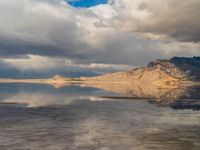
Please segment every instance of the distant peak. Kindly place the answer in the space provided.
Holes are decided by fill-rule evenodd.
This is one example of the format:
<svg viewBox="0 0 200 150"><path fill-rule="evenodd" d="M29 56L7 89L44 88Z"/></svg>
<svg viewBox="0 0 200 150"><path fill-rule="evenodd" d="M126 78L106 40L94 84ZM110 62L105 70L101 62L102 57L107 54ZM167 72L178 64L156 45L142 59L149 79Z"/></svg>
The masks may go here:
<svg viewBox="0 0 200 150"><path fill-rule="evenodd" d="M146 66L149 68L151 68L159 65L160 66L167 68L171 66L172 66L169 61L170 60L164 59L159 59L154 61L148 62L150 63Z"/></svg>
<svg viewBox="0 0 200 150"><path fill-rule="evenodd" d="M56 80L64 78L65 77L58 75L56 75L52 78Z"/></svg>

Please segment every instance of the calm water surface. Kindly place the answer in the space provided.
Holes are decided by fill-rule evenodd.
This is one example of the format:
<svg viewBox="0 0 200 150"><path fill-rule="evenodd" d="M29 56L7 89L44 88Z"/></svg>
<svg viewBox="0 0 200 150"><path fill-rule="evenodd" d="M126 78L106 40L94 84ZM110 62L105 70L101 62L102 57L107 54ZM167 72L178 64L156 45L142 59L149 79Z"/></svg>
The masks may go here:
<svg viewBox="0 0 200 150"><path fill-rule="evenodd" d="M15 149L19 150L23 149L44 150L200 150L200 113L199 109L200 103L200 97L196 97L195 100L179 100L167 106L161 106L152 100L151 101L139 99L130 100L126 99L103 99L98 97L105 96L119 96L118 94L110 93L93 88L83 88L75 86L56 89L53 87L46 85L16 84L0 84L0 149L10 150ZM185 103L189 104L192 103L189 107L183 107Z"/></svg>

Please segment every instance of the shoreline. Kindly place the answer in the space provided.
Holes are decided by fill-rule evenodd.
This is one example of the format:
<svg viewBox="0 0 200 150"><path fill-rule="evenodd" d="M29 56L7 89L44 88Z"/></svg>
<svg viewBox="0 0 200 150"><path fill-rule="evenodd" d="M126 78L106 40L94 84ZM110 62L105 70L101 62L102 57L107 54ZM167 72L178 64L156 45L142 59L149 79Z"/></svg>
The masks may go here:
<svg viewBox="0 0 200 150"><path fill-rule="evenodd" d="M59 80L54 79L56 80L52 79L54 78L42 79L21 79L5 78L0 78L0 83L22 83L39 84L47 84L51 85L56 84L81 84L79 85L84 84L96 84L94 83L103 84L133 84L128 81L127 82L123 81L119 82L113 81L93 81L87 80L89 81L85 80L77 80L77 78L72 78L70 79L66 78ZM181 85L181 86L185 87L192 86L200 86L200 82L191 81L187 82L189 81L186 82Z"/></svg>
<svg viewBox="0 0 200 150"><path fill-rule="evenodd" d="M102 81L95 81L79 80L81 81L70 79L72 80L52 80L51 78L49 79L13 79L7 78L9 79L2 79L4 78L0 79L0 83L31 83L46 84L61 83L71 83L78 84L89 83L87 84L92 83L100 83L105 84L105 83L120 84L118 83L123 84L128 84L131 82L111 82L113 81L109 82L105 81L106 82Z"/></svg>
<svg viewBox="0 0 200 150"><path fill-rule="evenodd" d="M49 79L11 79L7 78L9 79L0 79L0 83L37 83L35 84L47 83L45 82Z"/></svg>

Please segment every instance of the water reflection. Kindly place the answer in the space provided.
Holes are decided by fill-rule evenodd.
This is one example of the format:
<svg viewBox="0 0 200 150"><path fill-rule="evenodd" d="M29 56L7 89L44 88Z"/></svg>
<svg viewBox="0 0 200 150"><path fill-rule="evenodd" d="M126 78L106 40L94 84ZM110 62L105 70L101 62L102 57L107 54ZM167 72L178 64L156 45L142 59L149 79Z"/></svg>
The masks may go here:
<svg viewBox="0 0 200 150"><path fill-rule="evenodd" d="M95 85L87 84L76 86L69 86L57 88L47 85L15 84L0 84L0 145L1 149L20 149L77 150L141 150L162 150L160 149L170 150L174 149L179 150L198 150L200 147L200 111L193 111L194 107L199 106L199 101L198 88L165 89L161 89L153 87L144 86L105 84L97 84ZM185 109L186 104L190 109ZM159 106L168 106L166 107L157 107Z"/></svg>
<svg viewBox="0 0 200 150"><path fill-rule="evenodd" d="M137 98L152 99L157 99L158 101L165 100L175 100L179 98L182 98L188 96L192 95L189 93L191 89L193 90L196 88L194 87L189 87L171 88L162 88L149 84L144 84L146 85L140 84L136 84L132 83L128 84L118 84L100 83L93 84L87 83L89 84L82 84L81 87L89 87L98 88L107 91L113 92L115 93L119 93L124 95L133 97ZM193 94L199 94L194 92L193 92ZM200 95L200 94L198 95L199 97Z"/></svg>
<svg viewBox="0 0 200 150"><path fill-rule="evenodd" d="M30 107L43 107L59 105L66 105L71 103L75 103L78 100L100 101L102 101L105 99L100 98L100 95L104 95L106 93L110 95L114 95L114 94L106 92L104 92L100 90L92 88L82 88L78 86L68 86L57 89L51 86L47 85L24 84L23 84L0 84L0 103L3 104L22 104L23 106Z"/></svg>
<svg viewBox="0 0 200 150"><path fill-rule="evenodd" d="M174 109L187 109L200 110L200 87L191 87L169 88L161 88L151 85L122 84L118 84L100 83L93 84L87 83L88 84L68 85L56 85L57 88L47 85L41 85L23 84L20 86L17 84L6 84L0 85L0 103L17 103L26 105L28 107L42 107L54 105L66 105L76 101L77 100L102 101L130 100L143 100L147 101L152 104L159 106L168 106Z"/></svg>
<svg viewBox="0 0 200 150"><path fill-rule="evenodd" d="M115 97L109 96L103 96L102 98L118 99L122 99L139 100L137 99L144 100L148 100L150 103L155 104L158 106L169 106L174 109L189 109L200 110L200 87L196 86L197 87L191 87L169 88L161 88L153 85L147 84L144 85L140 84L132 84L134 83L126 84L112 84L106 83L92 84L89 83L80 85L82 87L91 87L96 88L115 93L121 94L124 96L118 97L120 96Z"/></svg>
<svg viewBox="0 0 200 150"><path fill-rule="evenodd" d="M189 110L177 112L167 108L159 108L154 105L150 105L144 101L124 101L94 102L84 101L80 100L72 104L58 107L54 106L38 108L30 108L7 105L0 105L0 145L2 149L35 149L62 150L66 149L73 150L91 150L95 149L100 150L158 150L163 149L168 150L173 149L182 150L199 149L200 132L200 113Z"/></svg>

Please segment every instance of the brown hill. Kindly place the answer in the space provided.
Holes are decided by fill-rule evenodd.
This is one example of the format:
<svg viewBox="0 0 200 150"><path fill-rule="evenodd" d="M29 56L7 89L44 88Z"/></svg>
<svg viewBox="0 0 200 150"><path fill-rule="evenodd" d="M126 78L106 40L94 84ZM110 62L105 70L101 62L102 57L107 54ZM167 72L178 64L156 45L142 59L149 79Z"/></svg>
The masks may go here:
<svg viewBox="0 0 200 150"><path fill-rule="evenodd" d="M183 85L188 84L190 80L189 79L186 73L174 65L174 64L167 60L158 60L151 62L145 67L141 68L137 68L130 71L108 74L96 77L89 77L91 78L84 77L80 78L81 80L93 82L108 82L112 83L117 82L132 83L144 85L146 84L150 84L164 87L167 86L179 86Z"/></svg>

